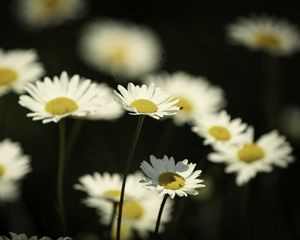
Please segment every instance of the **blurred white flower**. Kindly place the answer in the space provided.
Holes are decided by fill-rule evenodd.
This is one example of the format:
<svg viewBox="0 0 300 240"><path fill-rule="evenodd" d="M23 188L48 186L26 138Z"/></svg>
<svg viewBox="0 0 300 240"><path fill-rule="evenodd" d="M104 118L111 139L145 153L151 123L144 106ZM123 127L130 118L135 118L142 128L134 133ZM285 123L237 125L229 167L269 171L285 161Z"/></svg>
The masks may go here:
<svg viewBox="0 0 300 240"><path fill-rule="evenodd" d="M174 98L168 94L162 91L159 87L155 87L153 83L148 86L144 84L144 85L140 86L136 86L132 83L129 83L126 90L122 85L118 85L118 89L120 93L114 90L115 96L115 100L122 105L123 108L128 111L133 115L147 115L153 118L158 119L168 115L173 115L177 113L179 109L175 104L179 101L174 99Z"/></svg>
<svg viewBox="0 0 300 240"><path fill-rule="evenodd" d="M92 23L83 30L79 48L80 54L85 61L97 70L107 72L113 75L117 80L137 78L145 74L156 70L160 64L162 51L161 48L160 43L155 33L148 28L124 22L119 22L111 20L104 20Z"/></svg>
<svg viewBox="0 0 300 240"><path fill-rule="evenodd" d="M294 140L300 140L300 107L296 106L288 106L283 110L281 114L280 119L281 128L284 132L289 137Z"/></svg>
<svg viewBox="0 0 300 240"><path fill-rule="evenodd" d="M36 236L29 237L28 238L26 234L22 234L10 233L10 237L0 236L0 239L7 240L52 240L52 239L48 237L44 237L40 238ZM56 240L71 240L71 238L67 237L61 237Z"/></svg>
<svg viewBox="0 0 300 240"><path fill-rule="evenodd" d="M204 138L204 144L206 145L210 144L214 146L214 145L219 144L238 144L243 139L244 135L243 133L246 129L247 125L238 118L234 119L230 119L230 116L224 110L219 113L215 114L210 114L205 116L201 115L201 116L195 118L194 125L191 130L199 136Z"/></svg>
<svg viewBox="0 0 300 240"><path fill-rule="evenodd" d="M69 116L77 117L81 117L94 112L100 107L98 88L96 83L92 83L90 79L82 79L79 75L75 75L69 78L66 72L62 72L60 77L55 76L52 81L49 77L45 77L43 82L38 81L34 84L30 84L25 87L25 89L30 96L26 95L19 96L19 104L33 112L27 114L28 117L33 117L33 120L41 120L45 123L53 122L57 123L62 119Z"/></svg>
<svg viewBox="0 0 300 240"><path fill-rule="evenodd" d="M84 12L87 0L17 0L16 13L19 17L22 22L29 27L34 28L42 28L55 25L61 25L64 21L76 19L82 16Z"/></svg>
<svg viewBox="0 0 300 240"><path fill-rule="evenodd" d="M175 123L179 125L192 122L196 116L201 116L213 113L219 110L225 105L224 94L221 88L215 86L210 83L205 79L201 77L196 77L184 72L176 72L172 74L165 73L152 75L147 76L144 80L147 84L153 83L167 93L179 100L176 106L182 109L174 117Z"/></svg>
<svg viewBox="0 0 300 240"><path fill-rule="evenodd" d="M194 171L196 164L188 163L187 159L180 161L175 164L174 157L169 158L165 155L162 159L158 159L151 155L150 160L151 164L145 161L141 162L141 168L146 176L141 182L147 189L152 190L157 192L160 197L164 196L165 194L169 194L170 198L174 198L176 194L180 197L189 195L197 195L199 192L195 189L201 188L206 186L201 183L204 181L198 178L201 174L201 170Z"/></svg>
<svg viewBox="0 0 300 240"><path fill-rule="evenodd" d="M10 91L14 91L19 94L24 91L24 87L28 82L32 82L38 80L44 73L44 69L42 64L38 62L38 56L35 50L31 49L29 50L13 50L5 51L0 48L0 96Z"/></svg>
<svg viewBox="0 0 300 240"><path fill-rule="evenodd" d="M280 167L287 167L289 163L293 162L292 149L289 143L285 139L285 137L279 135L277 131L273 131L267 134L262 135L257 141L254 141L254 131L252 127L249 127L245 134L244 140L238 145L221 145L215 146L215 152L209 154L208 159L211 161L219 163L223 162L227 165L225 171L228 173L237 172L236 184L239 186L246 184L250 179L255 177L258 172L268 172L272 171L274 165Z"/></svg>
<svg viewBox="0 0 300 240"><path fill-rule="evenodd" d="M300 33L297 27L296 27L284 19L279 19L263 15L264 16L254 16L247 18L241 18L234 23L229 25L227 29L227 34L229 39L232 43L237 44L243 45L251 49L258 50L262 50L272 55L276 56L283 55L281 56L292 54L300 49Z"/></svg>

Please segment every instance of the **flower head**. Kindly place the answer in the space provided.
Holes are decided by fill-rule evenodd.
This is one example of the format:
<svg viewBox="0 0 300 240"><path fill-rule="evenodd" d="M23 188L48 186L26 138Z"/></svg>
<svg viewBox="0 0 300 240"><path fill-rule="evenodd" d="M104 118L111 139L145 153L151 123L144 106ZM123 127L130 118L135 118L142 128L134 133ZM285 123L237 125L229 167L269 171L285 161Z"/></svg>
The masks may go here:
<svg viewBox="0 0 300 240"><path fill-rule="evenodd" d="M95 83L93 83L89 80L80 78L79 75L75 75L69 78L66 72L62 72L60 77L55 76L53 80L47 77L45 77L43 82L38 81L34 84L30 84L25 87L30 96L26 95L19 96L19 104L27 108L33 112L26 115L29 117L33 117L33 120L43 120L43 123L56 122L60 121L61 119L69 116L80 117L90 114L97 110L99 106L99 93Z"/></svg>
<svg viewBox="0 0 300 240"><path fill-rule="evenodd" d="M283 136L280 136L277 131L273 131L260 137L256 142L254 139L254 133L253 128L250 127L245 133L245 139L238 145L220 145L215 147L216 152L209 154L208 159L214 162L223 162L227 164L226 171L228 173L237 172L236 184L240 186L248 182L250 179L255 177L258 172L272 172L273 166L286 167L294 160L293 156L291 155L292 149L290 145Z"/></svg>
<svg viewBox="0 0 300 240"><path fill-rule="evenodd" d="M179 125L192 122L195 116L207 115L207 114L215 112L224 106L225 102L222 90L218 87L211 85L206 79L199 77L195 77L184 72L176 72L172 74L165 73L156 75L150 75L143 80L148 84L153 83L178 100L176 106L182 109L174 117L175 123Z"/></svg>
<svg viewBox="0 0 300 240"><path fill-rule="evenodd" d="M122 85L118 85L118 89L120 93L114 90L115 96L115 100L122 105L123 108L128 111L133 115L147 115L156 119L161 118L166 115L172 115L176 114L179 109L176 104L179 100L174 100L171 96L163 92L160 88L156 87L153 83L148 86L146 85L139 86L135 86L133 83L129 83L126 90Z"/></svg>
<svg viewBox="0 0 300 240"><path fill-rule="evenodd" d="M163 159L158 159L151 155L150 160L151 164L145 161L141 162L141 168L146 176L141 182L143 183L146 188L157 191L160 197L168 193L172 199L177 195L181 197L189 194L194 195L198 194L197 188L203 187L206 185L200 184L204 181L198 178L201 173L201 170L194 171L196 164L188 163L187 159L180 161L175 164L174 157L169 158L165 155Z"/></svg>
<svg viewBox="0 0 300 240"><path fill-rule="evenodd" d="M1 237L0 239L7 240L50 240L52 239L48 237L44 237L40 238L36 236L29 237L28 238L26 234L22 234L10 233L10 237L0 236ZM61 237L56 240L71 240L71 238L67 237Z"/></svg>
<svg viewBox="0 0 300 240"><path fill-rule="evenodd" d="M240 18L237 22L232 24L228 26L228 37L233 43L243 45L251 49L258 50L262 50L270 54L275 56L292 54L300 49L300 33L298 29L293 25L283 19L278 19L266 16L254 16L249 18Z"/></svg>
<svg viewBox="0 0 300 240"><path fill-rule="evenodd" d="M12 90L19 94L24 91L24 86L29 82L35 81L39 79L44 73L44 69L41 63L37 62L38 58L37 54L35 50L12 50L4 52L1 48L0 51L0 96Z"/></svg>
<svg viewBox="0 0 300 240"><path fill-rule="evenodd" d="M154 70L159 66L161 51L160 43L156 35L149 29L139 26L133 24L108 20L104 20L95 22L89 25L84 29L80 43L80 52L83 59L97 70L104 71L116 76L116 79L136 78Z"/></svg>

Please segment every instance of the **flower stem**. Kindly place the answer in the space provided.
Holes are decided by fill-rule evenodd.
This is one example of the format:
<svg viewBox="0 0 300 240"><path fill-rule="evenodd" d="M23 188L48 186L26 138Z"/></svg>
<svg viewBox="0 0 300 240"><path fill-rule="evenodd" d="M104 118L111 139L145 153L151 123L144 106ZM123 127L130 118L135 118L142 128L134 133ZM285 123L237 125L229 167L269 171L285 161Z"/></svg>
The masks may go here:
<svg viewBox="0 0 300 240"><path fill-rule="evenodd" d="M165 204L168 198L168 194L165 194L160 207L157 219L155 228L154 235L153 239L157 239L159 229L161 218Z"/></svg>
<svg viewBox="0 0 300 240"><path fill-rule="evenodd" d="M127 176L129 172L131 164L135 151L136 147L141 131L141 130L145 116L146 115L140 115L139 118L135 133L132 142L131 147L129 152L127 161L125 167L123 177L121 192L120 197L118 213L117 226L117 235L116 239L119 240L120 240L121 228L122 215L123 205L124 200L125 188Z"/></svg>
<svg viewBox="0 0 300 240"><path fill-rule="evenodd" d="M118 202L114 201L113 202L113 212L112 212L110 221L109 226L109 230L108 228L109 234L112 234L113 233L113 229L115 217L117 212L118 204L119 206Z"/></svg>
<svg viewBox="0 0 300 240"><path fill-rule="evenodd" d="M66 151L65 153L66 147L66 141L65 126L65 122L66 121L62 120L59 123L59 154L57 178L57 194L58 208L59 216L62 226L63 233L66 234L66 226L64 204L64 177L65 159Z"/></svg>
<svg viewBox="0 0 300 240"><path fill-rule="evenodd" d="M84 122L84 121L80 119L76 119L72 127L70 134L70 136L68 136L68 143L66 147L67 147L67 153L66 153L68 161L70 158L70 154L71 154L76 142L79 135L82 129Z"/></svg>

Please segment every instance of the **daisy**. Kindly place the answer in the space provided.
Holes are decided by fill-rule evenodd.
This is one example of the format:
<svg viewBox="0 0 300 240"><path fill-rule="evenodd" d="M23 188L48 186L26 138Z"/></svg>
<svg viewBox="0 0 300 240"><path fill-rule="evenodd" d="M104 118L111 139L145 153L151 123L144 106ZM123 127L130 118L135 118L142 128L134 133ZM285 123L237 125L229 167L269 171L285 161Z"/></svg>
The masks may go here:
<svg viewBox="0 0 300 240"><path fill-rule="evenodd" d="M126 90L122 85L118 85L118 89L120 93L114 90L115 96L115 100L122 105L123 108L128 111L133 115L147 115L153 118L157 119L161 118L166 115L172 115L176 114L180 107L175 106L178 100L174 100L171 96L165 93L159 88L152 83L149 86L145 85L140 86L136 86L132 83L129 83Z"/></svg>
<svg viewBox="0 0 300 240"><path fill-rule="evenodd" d="M268 172L272 171L274 165L280 167L287 167L289 163L293 162L294 158L291 154L292 150L290 144L286 141L284 137L279 135L277 131L273 131L260 137L256 142L254 139L254 131L251 127L246 131L244 140L238 145L227 146L223 145L216 146L216 152L209 154L208 159L214 162L224 162L227 166L225 170L228 174L233 172L237 173L236 183L239 186L246 184L250 179L255 177L258 172Z"/></svg>
<svg viewBox="0 0 300 240"><path fill-rule="evenodd" d="M41 63L38 62L38 56L35 50L31 49L32 50L15 50L5 51L0 48L0 96L11 91L13 91L19 94L24 91L24 86L29 82L35 81L39 79L44 73L44 69Z"/></svg>
<svg viewBox="0 0 300 240"><path fill-rule="evenodd" d="M10 237L0 236L2 240L3 237L3 240L50 240L52 239L48 237L44 237L40 238L36 236L29 237L28 238L26 234L22 234L10 233ZM71 240L71 238L67 237L61 237L56 240Z"/></svg>
<svg viewBox="0 0 300 240"><path fill-rule="evenodd" d="M42 28L47 27L53 25L58 25L62 23L67 20L72 20L77 18L81 16L84 11L85 5L86 0L18 0L16 9L16 13L25 24L32 28Z"/></svg>
<svg viewBox="0 0 300 240"><path fill-rule="evenodd" d="M181 197L189 195L197 195L198 193L197 188L205 187L205 185L201 184L204 181L198 178L201 173L201 170L194 171L196 164L188 163L187 159L180 161L175 164L174 157L169 158L165 155L163 159L158 159L151 155L150 160L151 164L145 161L141 162L141 168L146 176L141 182L144 186L150 190L154 190L158 192L159 196L161 197L167 194L172 198L174 198L176 194Z"/></svg>
<svg viewBox="0 0 300 240"><path fill-rule="evenodd" d="M298 29L293 25L284 19L279 19L262 15L264 16L253 16L249 18L240 18L237 22L232 24L228 26L228 36L231 42L235 44L243 45L251 49L256 50L262 50L270 54L275 56L284 55L288 55L293 53L299 50L300 46L300 33Z"/></svg>
<svg viewBox="0 0 300 240"><path fill-rule="evenodd" d="M94 68L101 71L107 72L113 75L118 79L131 78L135 78L155 70L159 65L162 52L159 41L155 33L145 27L135 25L130 23L113 21L114 20L104 20L100 21L97 21L89 25L83 30L79 48L80 53L83 59Z"/></svg>
<svg viewBox="0 0 300 240"><path fill-rule="evenodd" d="M114 120L122 116L124 112L123 108L114 100L113 96L113 90L106 84L102 83L97 85L98 91L98 95L99 105L98 109L94 112L89 114L82 118L84 118L90 120Z"/></svg>
<svg viewBox="0 0 300 240"><path fill-rule="evenodd" d="M123 207L123 211L122 218L123 218L121 230L130 233L130 228L135 229L141 237L145 238L152 229L157 217L152 213L159 209L161 200L152 192L146 190L139 182L142 178L142 174L138 172L137 173L128 175L126 184L125 197L125 201ZM120 174L113 174L105 173L102 175L98 173L94 173L93 175L85 175L79 178L80 184L75 184L75 189L84 191L88 194L88 198L84 202L87 206L92 207L97 209L100 216L100 221L104 224L109 224L111 219L110 220L113 210L113 206L112 202L118 202L120 198L122 180ZM166 207L165 211L162 218L162 222L165 223L170 220L170 214L172 206L170 202Z"/></svg>
<svg viewBox="0 0 300 240"><path fill-rule="evenodd" d="M221 144L235 144L239 143L244 136L243 133L246 129L247 125L243 123L239 118L234 119L230 119L230 116L224 111L219 112L221 113L202 116L196 117L194 122L194 126L192 127L192 131L196 133L199 136L204 138L204 145L212 144L210 145Z"/></svg>
<svg viewBox="0 0 300 240"><path fill-rule="evenodd" d="M187 73L183 72L176 72L172 74L165 73L156 75L151 75L145 78L145 82L149 83L155 83L159 87L179 100L176 105L178 107L182 109L179 113L174 116L174 120L177 125L181 125L187 122L191 122L195 116L201 115L205 115L210 113L214 113L224 106L225 103L223 91L218 87L212 85L205 79L201 77L195 77Z"/></svg>
<svg viewBox="0 0 300 240"><path fill-rule="evenodd" d="M45 123L53 122L57 123L62 119L69 116L77 117L81 117L94 112L99 108L99 96L96 84L87 79L82 79L79 75L75 75L69 78L66 72L62 72L60 77L55 76L52 81L49 77L45 77L43 82L38 81L34 84L30 84L25 87L30 96L26 95L19 96L19 104L33 112L27 114L28 117L33 117L33 120L41 120Z"/></svg>

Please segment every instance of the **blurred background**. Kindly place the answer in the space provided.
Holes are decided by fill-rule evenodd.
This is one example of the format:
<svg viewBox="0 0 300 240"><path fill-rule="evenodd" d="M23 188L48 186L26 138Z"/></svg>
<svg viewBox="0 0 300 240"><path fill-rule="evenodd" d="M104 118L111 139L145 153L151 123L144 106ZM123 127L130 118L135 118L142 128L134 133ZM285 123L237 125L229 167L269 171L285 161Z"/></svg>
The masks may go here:
<svg viewBox="0 0 300 240"><path fill-rule="evenodd" d="M240 17L252 14L265 14L285 18L300 27L299 9L289 1L250 1L217 3L198 1L118 1L114 0L88 1L81 18L57 26L38 30L31 30L25 27L15 15L14 1L0 0L0 49L36 49L46 70L46 75L52 77L64 70L71 74L79 74L99 82L105 82L114 88L118 85L110 75L94 70L81 60L78 51L78 42L83 26L95 19L106 18L128 21L147 26L156 32L160 38L164 51L161 69L170 72L181 70L197 76L205 76L212 83L224 89L227 101L226 110L234 117L239 117L251 125L255 126L257 136L271 131L264 118L262 102L264 91L262 84L262 54L242 47L230 45L226 39L225 26ZM236 187L234 174L224 174L224 165L208 162L205 157L211 151L211 147L204 147L201 139L192 132L187 124L181 127L176 126L171 119L158 121L146 118L132 168L132 172L138 169L141 160L148 160L150 153L160 158L165 154L179 160L188 159L197 164L197 168L202 169L207 186L199 196L188 198L176 198L172 221L168 224L160 239L208 239L212 240L237 239L300 239L300 198L299 194L300 165L297 159L299 155L300 137L299 129L300 117L293 121L297 129L288 127L291 123L279 114L279 131L287 136L294 149L295 162L286 169L275 168L271 173L261 173L250 181L247 205L242 207L243 187ZM0 234L10 232L44 235L57 237L56 214L53 210L56 197L56 168L58 149L58 129L56 124L43 124L26 117L27 110L18 105L18 95L11 93L5 96L5 119L1 119L0 137L20 142L26 154L31 155L33 171L22 181L22 196L18 202L2 204L3 217L0 223ZM122 172L127 158L128 149L138 119L125 113L121 118L114 121L82 121L82 127L66 166L66 203L68 224L71 236L76 236L80 239L99 239L104 228L100 223L94 209L85 207L80 201L85 197L84 193L74 190L73 186L78 180L79 176L97 171ZM281 98L280 113L290 106L299 107L300 53L279 59L280 94ZM72 134L72 128L76 123L74 119L67 119L68 134ZM242 208L246 211L247 219L246 223L241 223Z"/></svg>

